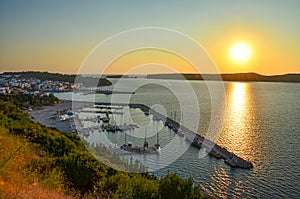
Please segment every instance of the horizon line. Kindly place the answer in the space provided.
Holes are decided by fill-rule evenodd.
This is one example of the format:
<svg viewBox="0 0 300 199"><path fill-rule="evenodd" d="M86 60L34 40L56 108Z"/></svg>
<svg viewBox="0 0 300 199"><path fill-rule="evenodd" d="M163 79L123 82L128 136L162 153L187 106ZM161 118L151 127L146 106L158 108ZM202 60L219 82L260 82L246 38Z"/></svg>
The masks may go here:
<svg viewBox="0 0 300 199"><path fill-rule="evenodd" d="M254 74L264 76L271 76L290 75L300 75L300 72L292 72L277 74L267 75L255 72L234 72L216 73L195 73L191 72L175 73L156 73L138 74L130 74L118 73L102 74L90 73L92 74L74 73L67 73L57 72L53 72L46 70L21 70L19 71L4 71L0 72L0 74L9 73L14 73L31 72L35 72L59 74L66 75L94 75L113 76L120 76L118 75L127 76L136 76L155 75L173 75L177 74L186 75L225 75L244 74Z"/></svg>

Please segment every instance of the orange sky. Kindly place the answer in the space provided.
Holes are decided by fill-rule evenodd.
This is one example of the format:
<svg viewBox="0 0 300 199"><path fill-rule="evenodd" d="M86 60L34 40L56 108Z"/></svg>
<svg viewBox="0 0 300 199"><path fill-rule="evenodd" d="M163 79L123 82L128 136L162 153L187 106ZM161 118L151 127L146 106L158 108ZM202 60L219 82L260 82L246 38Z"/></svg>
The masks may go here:
<svg viewBox="0 0 300 199"><path fill-rule="evenodd" d="M9 71L16 71L37 70L64 73L77 73L83 61L92 49L101 42L113 35L123 31L139 27L159 27L172 29L183 33L197 41L209 54L221 73L255 72L266 75L293 73L300 73L300 11L300 1L289 0L285 1L261 1L257 0L249 1L192 1L185 3L176 0L171 2L162 2L158 5L150 2L141 2L137 1L132 4L121 2L94 2L90 4L83 2L53 1L52 3L43 3L29 0L24 3L17 1L4 1L0 8L0 22L1 26L0 43L0 72ZM136 73L160 73L169 72L168 68L184 73L196 72L187 61L173 54L157 50L144 50L126 54L110 65L106 72L117 74L126 73L131 69L141 65L145 66ZM232 60L229 54L230 48L237 42L247 43L251 49L252 55L249 60L241 63ZM150 63L157 63L166 67L154 66ZM116 49L107 49L112 51Z"/></svg>

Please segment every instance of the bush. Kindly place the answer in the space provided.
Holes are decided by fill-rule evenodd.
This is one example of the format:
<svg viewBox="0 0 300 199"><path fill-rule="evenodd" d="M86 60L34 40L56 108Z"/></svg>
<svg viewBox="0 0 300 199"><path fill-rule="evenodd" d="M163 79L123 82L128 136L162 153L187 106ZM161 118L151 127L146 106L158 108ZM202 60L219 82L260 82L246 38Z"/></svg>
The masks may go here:
<svg viewBox="0 0 300 199"><path fill-rule="evenodd" d="M190 178L186 180L183 179L176 174L170 174L168 173L167 175L159 180L159 193L161 197L162 198L182 199L191 197L193 193L193 182L192 178Z"/></svg>

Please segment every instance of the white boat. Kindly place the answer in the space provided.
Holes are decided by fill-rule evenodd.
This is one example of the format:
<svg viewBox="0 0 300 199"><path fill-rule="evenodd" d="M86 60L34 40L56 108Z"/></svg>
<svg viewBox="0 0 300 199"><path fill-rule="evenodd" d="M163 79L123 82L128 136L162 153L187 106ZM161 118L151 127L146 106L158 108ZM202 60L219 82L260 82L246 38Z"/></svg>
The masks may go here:
<svg viewBox="0 0 300 199"><path fill-rule="evenodd" d="M154 150L159 153L161 152L161 149L160 144L155 144L154 146Z"/></svg>

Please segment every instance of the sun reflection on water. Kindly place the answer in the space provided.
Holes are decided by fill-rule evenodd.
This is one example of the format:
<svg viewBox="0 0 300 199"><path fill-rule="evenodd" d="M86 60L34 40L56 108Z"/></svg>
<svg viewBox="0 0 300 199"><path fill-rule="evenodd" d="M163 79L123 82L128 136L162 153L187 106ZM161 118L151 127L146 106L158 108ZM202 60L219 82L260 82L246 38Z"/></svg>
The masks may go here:
<svg viewBox="0 0 300 199"><path fill-rule="evenodd" d="M236 83L231 83L228 89L227 103L227 116L225 126L221 138L222 145L226 147L230 151L231 151L240 156L249 160L251 160L251 151L254 145L253 140L252 132L251 128L253 116L252 117L250 94L248 89L249 83L240 83L234 82Z"/></svg>
<svg viewBox="0 0 300 199"><path fill-rule="evenodd" d="M231 112L232 113L240 115L241 114L245 111L244 108L245 110L246 99L245 101L246 95L246 84L244 83L236 83L233 85L233 89L231 92Z"/></svg>
<svg viewBox="0 0 300 199"><path fill-rule="evenodd" d="M236 82L232 83L228 83L227 91L226 106L226 118L224 128L222 133L217 143L223 146L230 151L243 158L247 160L253 161L252 151L256 145L253 136L252 127L253 113L252 108L251 95L248 83L241 83ZM239 186L240 181L236 181L232 178L234 170L230 169L230 170L215 168L215 170L211 177L216 182L218 187L222 187L222 192L218 193L218 196L226 198L226 195L233 190L238 190L240 185ZM213 183L210 188L214 191L219 190Z"/></svg>

